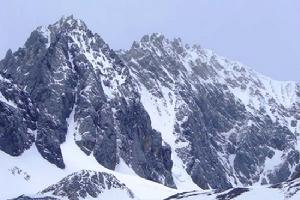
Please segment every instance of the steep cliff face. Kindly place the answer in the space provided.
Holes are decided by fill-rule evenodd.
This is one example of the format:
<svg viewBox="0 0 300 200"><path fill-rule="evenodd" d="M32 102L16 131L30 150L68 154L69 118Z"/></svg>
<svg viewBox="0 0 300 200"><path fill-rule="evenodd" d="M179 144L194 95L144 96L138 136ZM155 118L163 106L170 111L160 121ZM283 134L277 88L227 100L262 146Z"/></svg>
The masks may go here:
<svg viewBox="0 0 300 200"><path fill-rule="evenodd" d="M34 157L37 165L47 166L39 158L40 156L49 162L49 170L61 178L75 170L90 169L90 161L93 165L93 170L112 170L129 173L170 187L186 191L204 189L225 190L234 186L244 187L256 184L274 184L286 181L299 173L300 147L298 143L300 128L300 84L293 82L281 82L270 79L237 62L230 61L196 45L192 46L185 44L179 39L170 40L159 34L146 35L138 42L134 42L130 50L115 52L104 42L100 36L91 32L83 22L68 16L47 27L40 27L33 31L23 47L15 52L9 51L0 64L0 158L8 161L3 164L0 173L3 175L16 166L30 172L25 177L38 175L26 164L22 166L22 162Z"/></svg>
<svg viewBox="0 0 300 200"><path fill-rule="evenodd" d="M299 132L299 85L293 82L279 82L263 76L237 62L232 62L198 46L190 46L185 44L179 39L169 40L160 34L145 35L140 42L134 42L130 50L118 52L128 67L132 75L139 85L140 91L145 108L149 112L154 128L162 132L163 139L172 146L173 152L184 162L186 171L190 174L194 182L203 189L214 188L224 189L237 185L251 185L257 182L264 184L269 183L276 183L288 179L299 162L299 151L297 145L297 132ZM169 126L168 130L156 120L158 115ZM174 163L175 167L181 165L181 162Z"/></svg>
<svg viewBox="0 0 300 200"><path fill-rule="evenodd" d="M31 105L35 112L33 116L26 112L23 116L28 115L29 121L33 125L29 127L22 120L18 120L18 112L22 109L18 105L2 108L7 110L4 118L15 117L12 123L17 123L21 125L10 125L3 120L4 127L2 141L6 143L1 146L3 151L13 155L19 155L31 146L33 140L41 155L50 162L61 168L66 168L60 147L65 141L68 125L67 119L74 108L75 128L71 133L76 143L87 156L92 154L99 163L108 169L114 169L119 162L119 158L123 158L127 164L131 166L137 174L147 179L159 182L171 187L175 187L170 171L172 167L172 162L170 158L170 149L167 145L163 145L160 133L152 129L150 123L150 118L140 102L140 97L129 73L128 69L119 58L97 34L93 34L82 21L69 17L62 19L54 24L47 27L40 27L31 34L24 47L13 53L9 51L5 59L1 61L1 74L8 83L3 80L4 88L9 88L15 85L20 89L29 100L24 104L29 111ZM18 102L19 95L11 96L4 94L9 101ZM8 134L10 127L23 130L13 130L14 135ZM8 85L11 81L12 86ZM25 133L28 128L29 132Z"/></svg>
<svg viewBox="0 0 300 200"><path fill-rule="evenodd" d="M0 75L0 138L0 149L6 153L14 156L18 156L27 149L29 148L34 140L34 135L32 131L35 127L35 123L37 116L37 112L30 99L28 95L24 92L16 85L9 80Z"/></svg>

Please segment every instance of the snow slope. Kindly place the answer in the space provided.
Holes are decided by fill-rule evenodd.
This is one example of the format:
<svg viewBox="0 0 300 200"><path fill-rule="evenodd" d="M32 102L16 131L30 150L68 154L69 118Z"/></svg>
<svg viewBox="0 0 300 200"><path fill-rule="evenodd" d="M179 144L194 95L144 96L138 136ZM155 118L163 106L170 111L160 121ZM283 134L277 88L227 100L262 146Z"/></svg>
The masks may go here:
<svg viewBox="0 0 300 200"><path fill-rule="evenodd" d="M140 85L141 102L145 108L149 115L151 119L151 124L153 128L159 131L162 135L163 141L170 145L172 152L173 167L172 170L174 180L176 185L178 189L183 190L199 190L200 188L193 182L191 178L187 173L184 165L181 159L177 155L175 151L181 145L185 144L175 142L177 138L174 134L174 128L176 120L176 104L178 104L176 97L173 92L169 89L165 87L161 86L163 94L163 98L159 98L153 95L142 85Z"/></svg>
<svg viewBox="0 0 300 200"><path fill-rule="evenodd" d="M66 141L62 145L62 152L66 166L66 168L62 170L51 164L40 156L34 144L29 150L28 150L18 157L13 157L0 151L0 158L1 162L0 169L0 188L5 188L5 190L1 190L1 198L5 199L9 198L13 198L23 194L34 194L57 182L61 179L72 173L79 171L83 169L110 173L114 175L129 188L133 191L137 198L145 200L162 199L178 192L177 190L169 188L157 183L152 182L135 175L131 168L129 167L123 162L119 164L116 171L109 170L100 165L93 156L88 156L75 144L74 135L76 131L76 125L74 121L75 106L68 119L68 131ZM14 173L10 172L16 167L25 173ZM112 192L105 193L104 196L112 198L110 194L118 195ZM27 181L23 174L27 173L30 177Z"/></svg>

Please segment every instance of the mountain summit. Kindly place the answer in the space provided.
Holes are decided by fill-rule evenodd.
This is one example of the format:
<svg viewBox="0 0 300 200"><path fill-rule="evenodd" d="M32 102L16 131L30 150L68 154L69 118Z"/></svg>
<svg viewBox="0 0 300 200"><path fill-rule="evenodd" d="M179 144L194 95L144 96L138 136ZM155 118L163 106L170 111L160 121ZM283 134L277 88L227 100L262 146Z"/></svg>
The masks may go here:
<svg viewBox="0 0 300 200"><path fill-rule="evenodd" d="M134 42L130 49L116 52L109 47L99 35L90 31L84 22L69 16L61 19L52 25L39 27L33 31L23 47L14 52L9 50L0 64L0 157L3 163L0 169L2 179L0 185L4 198L12 198L24 194L32 194L42 191L32 196L21 196L16 199L33 199L37 198L52 199L66 198L71 199L98 198L111 189L119 191L119 198L162 199L180 192L209 190L214 192L227 191L229 196L232 187L241 194L252 190L247 188L256 185L272 185L283 190L293 186L295 190L299 176L300 148L298 144L300 129L300 84L295 82L281 82L262 75L238 62L231 61L197 45L187 45L179 38L171 40L158 33L146 35L139 41ZM110 192L105 199L114 198ZM193 193L187 193L186 198Z"/></svg>

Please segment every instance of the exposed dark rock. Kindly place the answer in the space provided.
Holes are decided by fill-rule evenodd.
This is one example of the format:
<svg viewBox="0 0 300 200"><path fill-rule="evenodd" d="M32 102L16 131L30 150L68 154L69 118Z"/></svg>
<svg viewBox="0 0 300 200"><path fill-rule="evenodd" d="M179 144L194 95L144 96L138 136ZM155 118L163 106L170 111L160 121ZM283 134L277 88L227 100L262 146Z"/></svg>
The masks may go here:
<svg viewBox="0 0 300 200"><path fill-rule="evenodd" d="M180 39L169 40L160 34L152 34L142 38L140 42L134 42L130 50L119 52L120 56L130 68L137 82L146 88L154 97L163 99L162 86L174 91L174 98L181 107L176 108L176 122L173 133L178 136L178 141L188 141L189 145L183 148L175 149L177 153L186 164L186 169L196 184L204 189L213 188L221 190L228 189L236 184L237 180L246 185L250 185L259 181L261 177L268 177L269 184L287 180L292 173L289 166L295 166L299 161L298 155L294 149L294 145L297 139L295 135L286 126L286 122L282 123L271 119L272 115L268 114L265 109L256 110L252 105L245 105L233 91L250 89L249 97L259 101L264 98L262 94L265 90L260 77L237 63L231 62L203 49L198 46L191 47L182 43ZM266 174L261 171L273 150L288 152L292 155L287 157L275 171ZM296 115L291 111L278 103L274 98L270 98L269 106L272 107L271 111L276 116L285 116ZM297 105L294 109L300 111ZM296 122L292 122L294 128Z"/></svg>
<svg viewBox="0 0 300 200"><path fill-rule="evenodd" d="M66 198L72 200L76 200L83 199L90 196L94 198L100 197L101 199L101 194L109 190L117 189L122 190L131 198L133 199L134 195L131 190L127 188L125 184L121 183L117 178L110 174L98 172L84 170L79 172L74 173L68 176L57 183L43 190L41 194L57 196L57 197Z"/></svg>
<svg viewBox="0 0 300 200"><path fill-rule="evenodd" d="M38 150L43 157L60 168L65 168L60 145L65 142L68 125L67 121L73 108L75 114L76 130L71 130L71 134L75 134L75 143L88 155L92 154L100 164L109 169L114 169L119 161L119 155L123 158L127 164L132 166L133 170L142 177L164 184L171 187L175 187L171 172L172 165L170 148L164 144L159 133L152 129L149 116L140 102L140 97L127 67L123 63L119 57L98 35L91 32L82 21L67 17L47 27L40 27L32 32L24 47L13 53L9 50L4 60L0 62L1 75L22 90L26 95L24 106L18 104L19 109L12 108L0 102L2 111L0 116L2 124L0 128L0 148L5 152L16 156L27 150L34 141ZM18 94L11 98L8 92L6 97L17 103L22 96ZM27 127L37 134L28 133ZM4 89L9 88L5 84ZM28 120L22 121L23 117ZM0 90L4 94L5 90ZM117 144L118 139L121 143Z"/></svg>
<svg viewBox="0 0 300 200"><path fill-rule="evenodd" d="M172 187L176 187L173 179L171 154L175 152L184 164L183 168L197 185L204 189L212 188L221 191L234 187L238 183L248 186L258 182L265 184L284 182L295 176L299 170L300 154L297 146L299 133L300 105L297 98L290 106L282 101L274 91L269 89L274 83L270 80L236 62L232 62L198 46L188 46L179 39L169 40L160 34L145 35L140 42L134 42L131 49L117 53L108 46L99 35L92 33L82 21L68 16L47 27L40 27L33 31L23 47L14 52L9 50L0 64L0 150L12 156L18 156L35 144L43 158L61 168L66 167L60 147L65 141L69 123L75 123L75 129L69 131L74 137L75 142L85 154L94 156L98 163L107 168L114 170L121 158L141 177ZM142 90L148 91L148 100L161 100L170 113L174 112L171 131L179 147L169 147L159 131L154 129L146 105L142 101L145 94ZM280 83L293 94L283 94L300 96L300 85L292 83ZM279 163L270 170L264 170L269 160L280 157ZM74 122L69 119L71 113L74 114Z"/></svg>

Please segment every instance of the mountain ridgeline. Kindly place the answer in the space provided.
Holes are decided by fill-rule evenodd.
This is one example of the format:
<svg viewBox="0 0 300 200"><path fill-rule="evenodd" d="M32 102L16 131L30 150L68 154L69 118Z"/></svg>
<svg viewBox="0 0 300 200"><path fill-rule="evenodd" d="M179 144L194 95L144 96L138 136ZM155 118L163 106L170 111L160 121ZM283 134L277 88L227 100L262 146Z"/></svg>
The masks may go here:
<svg viewBox="0 0 300 200"><path fill-rule="evenodd" d="M0 148L2 153L19 159L28 151L36 147L39 156L62 171L68 169L68 154L64 154L62 145L70 138L87 157L95 159L100 166L113 171L122 163L130 169L139 177L162 184L168 187L185 190L202 189L215 189L223 191L233 187L247 187L253 185L278 184L297 178L300 172L300 147L299 143L300 123L300 83L274 80L260 74L238 62L231 61L197 45L190 46L179 39L170 40L161 34L146 35L127 50L115 51L108 46L99 35L89 30L83 21L75 19L71 16L61 19L52 25L40 27L33 31L23 47L14 52L9 50L4 59L0 61ZM102 191L96 183L103 184L103 175L107 179L111 175L88 171L80 171L72 181L80 185L80 179L86 180L84 176L97 178L90 182L96 194ZM130 198L134 198L134 194L114 177L113 187L124 189ZM53 186L42 191L56 191L61 191ZM65 178L55 185L63 184L71 179ZM68 189L64 194L71 199ZM24 196L18 199L28 198Z"/></svg>

